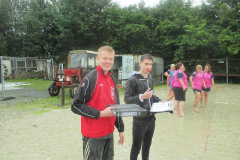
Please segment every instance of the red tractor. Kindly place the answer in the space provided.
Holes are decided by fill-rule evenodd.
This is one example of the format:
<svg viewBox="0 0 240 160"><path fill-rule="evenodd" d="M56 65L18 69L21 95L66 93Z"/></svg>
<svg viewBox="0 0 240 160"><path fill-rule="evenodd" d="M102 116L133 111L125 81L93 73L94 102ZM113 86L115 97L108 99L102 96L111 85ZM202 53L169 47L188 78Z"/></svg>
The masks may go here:
<svg viewBox="0 0 240 160"><path fill-rule="evenodd" d="M64 83L64 85L73 85L80 84L80 83L85 76L87 74L92 70L96 68L97 62L96 63L97 52L90 51L86 50L73 50L75 51L70 51L68 55L68 65L67 69L63 69L63 65L60 65L58 69L55 72L55 78L54 82L51 83L48 89L50 96L56 96L59 94L61 87L62 83ZM78 87L74 87L69 90L71 97L73 98L77 91Z"/></svg>

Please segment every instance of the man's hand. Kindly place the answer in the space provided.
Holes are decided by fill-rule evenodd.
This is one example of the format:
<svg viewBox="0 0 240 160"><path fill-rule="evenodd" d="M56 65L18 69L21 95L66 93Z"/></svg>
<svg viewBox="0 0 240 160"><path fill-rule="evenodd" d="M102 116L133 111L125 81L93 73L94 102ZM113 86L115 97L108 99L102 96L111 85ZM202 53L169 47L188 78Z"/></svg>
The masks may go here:
<svg viewBox="0 0 240 160"><path fill-rule="evenodd" d="M125 132L119 132L119 136L120 138L118 142L119 145L123 145L124 143L125 138L124 133Z"/></svg>
<svg viewBox="0 0 240 160"><path fill-rule="evenodd" d="M153 94L153 90L150 89L152 88L149 89L143 94L141 96L142 99L147 99L151 98ZM150 92L150 90L151 90L151 91Z"/></svg>
<svg viewBox="0 0 240 160"><path fill-rule="evenodd" d="M109 117L114 116L113 112L111 110L115 108L116 107L108 107L104 109L104 110L100 112L100 117Z"/></svg>

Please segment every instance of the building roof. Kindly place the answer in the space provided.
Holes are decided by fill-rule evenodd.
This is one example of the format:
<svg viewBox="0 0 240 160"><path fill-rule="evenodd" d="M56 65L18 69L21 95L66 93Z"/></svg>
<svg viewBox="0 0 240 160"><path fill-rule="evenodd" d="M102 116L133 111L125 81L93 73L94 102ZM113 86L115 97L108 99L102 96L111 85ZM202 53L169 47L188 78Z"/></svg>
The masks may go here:
<svg viewBox="0 0 240 160"><path fill-rule="evenodd" d="M94 54L98 54L98 52L86 50L75 50L68 52L72 54L77 53L87 53Z"/></svg>

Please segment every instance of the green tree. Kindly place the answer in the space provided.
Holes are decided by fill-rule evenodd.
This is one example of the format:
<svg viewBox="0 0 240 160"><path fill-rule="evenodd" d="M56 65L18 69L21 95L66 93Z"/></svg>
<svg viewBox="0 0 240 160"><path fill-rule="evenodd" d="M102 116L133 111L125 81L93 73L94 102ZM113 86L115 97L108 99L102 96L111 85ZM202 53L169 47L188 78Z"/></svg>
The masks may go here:
<svg viewBox="0 0 240 160"><path fill-rule="evenodd" d="M153 39L152 41L155 54L160 56L164 58L165 66L166 66L165 70L169 68L169 64L179 61L178 57L174 59L175 55L175 54L179 49L179 45L181 41L181 36L185 34L186 30L184 29L184 25L188 24L189 19L192 15L192 13L191 2L185 3L181 0L165 0L167 1L162 1L154 8L153 9L152 13L151 13L155 19L154 24L157 24L153 33ZM178 52L182 56L184 56L185 52Z"/></svg>
<svg viewBox="0 0 240 160"><path fill-rule="evenodd" d="M60 59L66 59L67 54L69 50L80 49L96 50L106 40L108 36L107 32L105 11L112 5L109 0L60 0L53 3L57 9L58 13L55 18L57 19L57 25L60 33L57 39L59 46Z"/></svg>
<svg viewBox="0 0 240 160"><path fill-rule="evenodd" d="M0 54L6 56L8 51L8 44L10 43L11 39L12 35L13 36L10 31L12 30L12 24L11 26L13 15L13 11L11 3L9 0L1 0L0 3L0 17L1 21L0 26Z"/></svg>
<svg viewBox="0 0 240 160"><path fill-rule="evenodd" d="M55 61L61 61L66 60L67 55L70 50L81 49L96 50L102 45L110 45L114 47L117 53L124 54L143 54L147 53L162 57L166 65L183 60L187 60L221 58L240 58L239 13L239 4L238 0L210 0L200 6L192 6L192 1L176 0L169 0L159 1L159 4L153 7L146 7L143 0L139 4L121 8L118 4L112 3L111 0L37 0L33 1L29 0L2 0L0 3L0 16L1 20L0 27L0 51L1 55L14 56L33 56L46 58L51 57L55 58Z"/></svg>
<svg viewBox="0 0 240 160"><path fill-rule="evenodd" d="M137 5L132 5L128 7L120 8L116 6L108 10L107 11L107 25L109 36L108 40L105 43L110 45L114 47L117 51L117 53L126 54L142 54L151 53L151 45L150 41L151 37L151 30L148 26L146 22L149 14L149 8L144 6L146 5L142 2Z"/></svg>
<svg viewBox="0 0 240 160"><path fill-rule="evenodd" d="M59 33L55 23L54 11L55 11L53 7L48 1L42 0L37 0L35 1L31 1L29 4L29 10L25 15L23 19L25 26L23 33L24 32L23 40L24 56L45 57L53 57L56 55L57 41L57 37Z"/></svg>
<svg viewBox="0 0 240 160"><path fill-rule="evenodd" d="M218 54L223 55L226 57L239 54L240 48L239 40L240 34L240 19L239 1L237 0L212 0L207 2L211 3L209 4L210 8L209 8L214 14L214 21L212 21L212 24L214 24L216 29L217 38L218 42L218 45L217 45L220 49ZM208 17L207 15L204 16Z"/></svg>

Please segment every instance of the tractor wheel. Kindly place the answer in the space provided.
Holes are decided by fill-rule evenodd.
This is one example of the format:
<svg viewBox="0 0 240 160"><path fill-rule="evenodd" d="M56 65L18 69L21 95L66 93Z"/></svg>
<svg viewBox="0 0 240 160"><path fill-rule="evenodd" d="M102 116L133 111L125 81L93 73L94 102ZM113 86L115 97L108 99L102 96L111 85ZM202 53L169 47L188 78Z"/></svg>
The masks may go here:
<svg viewBox="0 0 240 160"><path fill-rule="evenodd" d="M49 86L48 90L49 94L49 95L53 97L53 96L57 96L58 95L60 91L60 87L56 86L56 83L54 82L52 82Z"/></svg>
<svg viewBox="0 0 240 160"><path fill-rule="evenodd" d="M76 95L78 88L79 87L73 87L75 88L70 88L69 91L71 97L74 98L75 94ZM75 85L77 85L77 83L72 84Z"/></svg>

